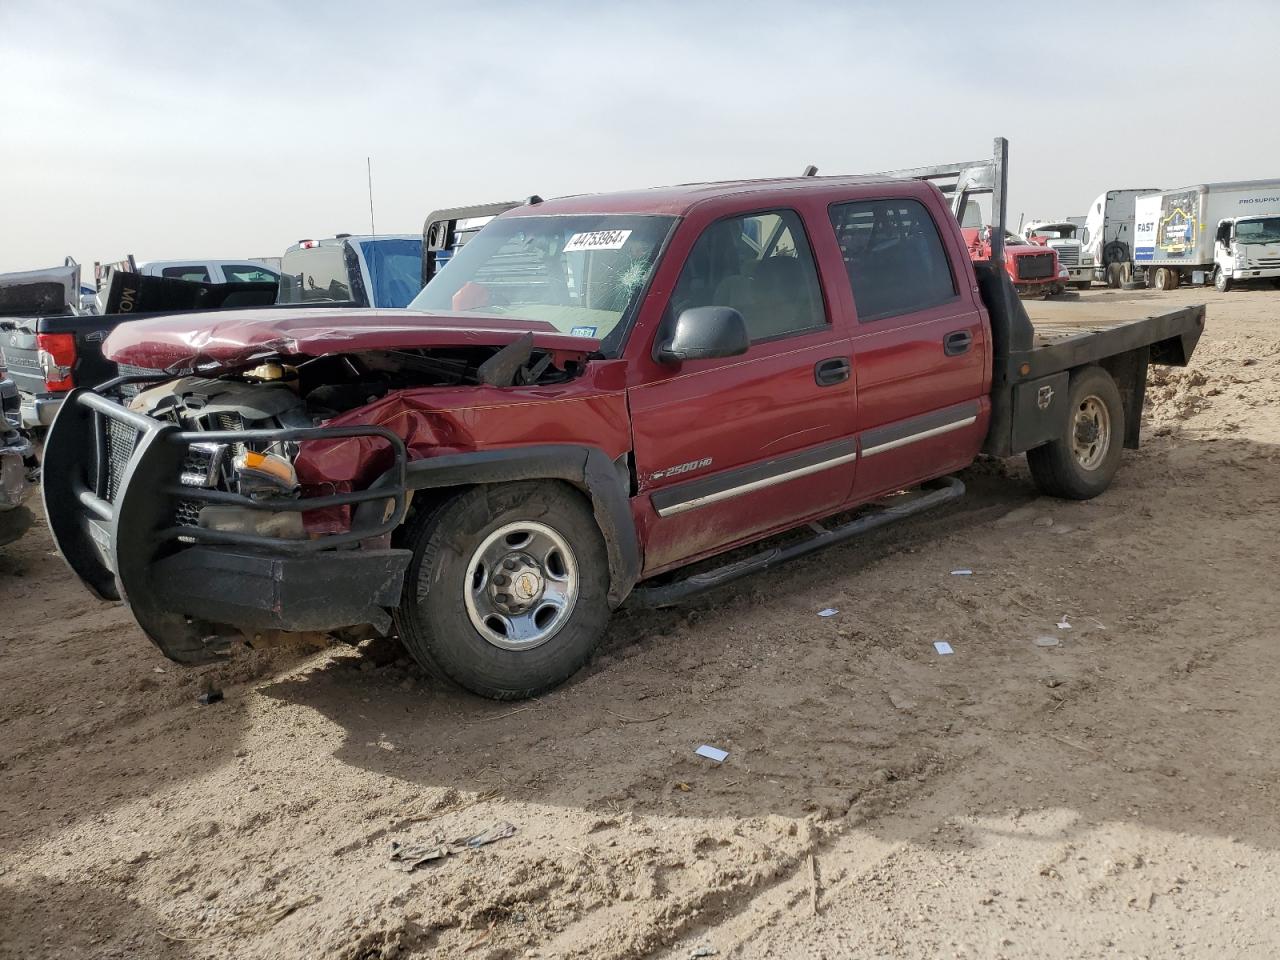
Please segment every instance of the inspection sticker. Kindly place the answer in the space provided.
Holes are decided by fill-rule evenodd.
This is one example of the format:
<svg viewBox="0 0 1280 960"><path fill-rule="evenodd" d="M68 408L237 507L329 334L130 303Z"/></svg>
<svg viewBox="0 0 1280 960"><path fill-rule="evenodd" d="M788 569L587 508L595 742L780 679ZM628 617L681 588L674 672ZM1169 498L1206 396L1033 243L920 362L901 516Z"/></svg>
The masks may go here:
<svg viewBox="0 0 1280 960"><path fill-rule="evenodd" d="M595 338L598 329L594 326L577 326L572 328L570 332L572 336L590 337Z"/></svg>
<svg viewBox="0 0 1280 960"><path fill-rule="evenodd" d="M631 234L632 230L606 230L577 233L571 236L564 248L565 253L585 251L604 250L618 250L622 248Z"/></svg>

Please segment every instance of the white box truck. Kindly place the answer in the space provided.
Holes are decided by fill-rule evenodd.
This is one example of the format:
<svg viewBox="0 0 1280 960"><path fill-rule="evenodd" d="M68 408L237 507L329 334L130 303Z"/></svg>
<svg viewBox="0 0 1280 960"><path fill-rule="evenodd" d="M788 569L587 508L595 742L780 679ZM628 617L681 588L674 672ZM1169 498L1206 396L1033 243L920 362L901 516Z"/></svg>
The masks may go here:
<svg viewBox="0 0 1280 960"><path fill-rule="evenodd" d="M1120 287L1128 272L1125 268L1133 263L1134 204L1138 197L1159 192L1159 188L1127 188L1108 191L1098 196L1090 207L1085 219L1085 227L1081 235L1082 255L1090 256L1094 269L1094 279L1111 287Z"/></svg>
<svg viewBox="0 0 1280 960"><path fill-rule="evenodd" d="M1280 179L1194 185L1138 198L1135 204L1134 269L1145 274L1149 286L1164 290L1175 289L1179 284L1212 282L1224 292L1234 283L1249 280L1265 280L1280 277Z"/></svg>

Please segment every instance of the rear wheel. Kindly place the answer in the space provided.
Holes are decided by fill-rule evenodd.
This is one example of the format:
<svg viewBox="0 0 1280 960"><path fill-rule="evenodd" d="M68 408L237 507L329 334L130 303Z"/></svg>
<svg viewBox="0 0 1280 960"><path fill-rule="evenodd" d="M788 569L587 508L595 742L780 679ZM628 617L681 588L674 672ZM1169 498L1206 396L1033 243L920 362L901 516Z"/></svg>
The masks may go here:
<svg viewBox="0 0 1280 960"><path fill-rule="evenodd" d="M1107 265L1106 270L1106 282L1108 287L1113 288L1119 288L1123 280L1121 263L1114 262Z"/></svg>
<svg viewBox="0 0 1280 960"><path fill-rule="evenodd" d="M1226 293L1231 289L1232 283L1232 278L1220 267L1216 267L1214 274L1214 285L1216 290L1222 293Z"/></svg>
<svg viewBox="0 0 1280 960"><path fill-rule="evenodd" d="M497 699L515 699L533 696L565 681L586 663L601 638L610 615L607 594L609 580L606 547L585 497L566 485L533 481L471 488L415 518L405 532L403 544L413 550L404 595L395 617L402 642L423 667L480 695Z"/></svg>
<svg viewBox="0 0 1280 960"><path fill-rule="evenodd" d="M1067 499L1089 499L1098 495L1108 487L1119 466L1125 429L1124 412L1119 390L1109 373L1096 365L1081 369L1072 376L1069 387L1066 420L1061 438L1027 452L1028 464L1037 487L1046 494Z"/></svg>

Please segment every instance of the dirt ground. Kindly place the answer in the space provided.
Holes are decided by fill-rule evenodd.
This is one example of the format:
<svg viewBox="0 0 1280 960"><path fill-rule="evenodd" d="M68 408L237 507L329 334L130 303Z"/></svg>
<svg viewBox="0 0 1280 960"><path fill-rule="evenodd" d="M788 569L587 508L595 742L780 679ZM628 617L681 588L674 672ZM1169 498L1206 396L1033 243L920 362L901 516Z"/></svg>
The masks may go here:
<svg viewBox="0 0 1280 960"><path fill-rule="evenodd" d="M0 557L0 956L7 958L197 958L584 957L1223 958L1280 956L1280 753L1277 576L1280 571L1280 292L1088 293L1089 302L1210 303L1208 329L1191 369L1154 373L1144 449L1129 453L1113 490L1088 504L1037 499L1022 462L979 464L963 476L972 493L961 505L663 612L622 611L598 659L568 686L528 704L492 704L426 682L395 645L252 654L227 666L190 671L164 661L120 608L91 599L54 555L43 523ZM474 835L505 822L515 834L401 873L388 862L392 844L434 844ZM225 688L226 701L202 707L195 698L207 683ZM693 755L704 742L730 751L721 766Z"/></svg>

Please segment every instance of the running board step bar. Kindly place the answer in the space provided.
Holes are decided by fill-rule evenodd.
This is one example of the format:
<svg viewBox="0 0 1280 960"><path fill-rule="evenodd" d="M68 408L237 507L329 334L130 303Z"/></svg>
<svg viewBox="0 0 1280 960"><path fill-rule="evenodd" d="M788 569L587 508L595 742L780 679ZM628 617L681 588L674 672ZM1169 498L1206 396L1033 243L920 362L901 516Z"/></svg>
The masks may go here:
<svg viewBox="0 0 1280 960"><path fill-rule="evenodd" d="M894 522L919 514L960 498L966 492L963 482L953 476L937 481L937 487L925 488L922 496L862 515L836 528L828 529L815 523L809 525L814 534L805 540L788 545L770 548L750 557L661 586L639 587L632 591L633 602L647 608L671 606L691 596L751 574L763 571L775 565L853 538Z"/></svg>

